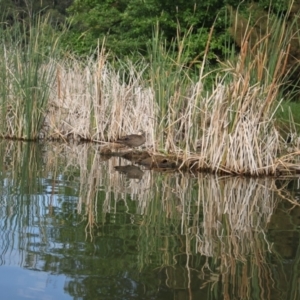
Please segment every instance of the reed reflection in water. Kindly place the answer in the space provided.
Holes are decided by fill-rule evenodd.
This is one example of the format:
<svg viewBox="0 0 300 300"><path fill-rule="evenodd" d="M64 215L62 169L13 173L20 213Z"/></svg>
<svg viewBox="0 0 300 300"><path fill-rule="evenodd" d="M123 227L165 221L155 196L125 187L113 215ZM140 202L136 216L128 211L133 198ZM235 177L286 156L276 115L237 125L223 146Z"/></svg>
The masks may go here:
<svg viewBox="0 0 300 300"><path fill-rule="evenodd" d="M211 299L295 299L299 296L298 284L299 236L300 211L298 201L300 193L297 179L221 177L199 174L195 175L131 168L122 168L116 171L115 166L125 166L130 164L119 158L108 158L100 155L96 145L39 144L2 141L0 145L1 160L0 165L1 187L0 210L0 286L3 293L13 299L22 299L28 296L34 299L59 299L77 298L88 299ZM123 172L128 169L133 170L139 174L138 179Z"/></svg>

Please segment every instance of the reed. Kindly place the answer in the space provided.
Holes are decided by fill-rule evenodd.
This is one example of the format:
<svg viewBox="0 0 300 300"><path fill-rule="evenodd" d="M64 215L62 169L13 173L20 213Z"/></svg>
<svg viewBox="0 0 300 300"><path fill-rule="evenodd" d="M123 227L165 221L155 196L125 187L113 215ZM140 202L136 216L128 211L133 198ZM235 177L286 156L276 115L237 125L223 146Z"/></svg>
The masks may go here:
<svg viewBox="0 0 300 300"><path fill-rule="evenodd" d="M147 129L149 133L153 125L153 109L150 90L142 86L142 75L144 67L142 64L139 69L130 62L126 63L124 62L119 64L119 69L115 70L107 60L105 50L102 46L95 60L93 55L89 58L80 60L75 57L71 57L58 61L57 66L54 88L51 93L45 123L43 130L46 138L67 140L71 138L76 140L81 139L101 142L115 139L121 135L136 132L140 129ZM148 134L148 144L152 143L154 137Z"/></svg>
<svg viewBox="0 0 300 300"><path fill-rule="evenodd" d="M281 149L281 142L279 133L275 126L275 113L282 100L281 87L286 80L286 75L289 71L287 63L291 38L290 26L286 25L288 20L279 18L273 20L269 18L267 30L262 36L257 36L255 42L250 40L252 29L249 21L243 34L240 53L237 60L233 57L226 62L221 62L221 69L216 76L216 83L211 93L200 100L199 114L201 135L199 138L199 153L194 159L190 158L196 168L238 174L260 175L265 174L275 174L278 160ZM240 23L233 26L238 28ZM272 48L272 55L269 54Z"/></svg>
<svg viewBox="0 0 300 300"><path fill-rule="evenodd" d="M247 40L247 31L239 59L232 58L226 62L220 63L220 68L214 72L208 73L205 68L205 57L201 63L197 81L191 74L195 74L187 64L184 51L175 58L172 49L167 50L159 36L154 38L151 50L152 55L148 66L142 59L137 64L120 62L116 71L106 59L106 52L103 45L97 56L97 60L89 59L83 61L73 58L62 60L57 64L55 87L51 92L46 122L48 130L45 134L48 138L61 138L66 140L70 137L95 141L113 140L121 134L135 132L142 128L147 131L147 146L153 145L153 150L174 153L184 158L184 164L192 168L237 174L247 174L256 175L276 173L278 165L278 155L281 150L281 137L275 126L275 113L281 101L280 87L284 80L289 38L283 31L285 24L280 21L271 23L269 30L274 34L261 38L251 49ZM268 54L271 43L280 45L280 49L270 59ZM178 35L175 46L184 49L186 36L181 41ZM215 75L215 84L206 84ZM208 53L209 43L205 52ZM272 37L271 41L266 37Z"/></svg>
<svg viewBox="0 0 300 300"><path fill-rule="evenodd" d="M157 147L160 150L176 152L182 145L184 131L187 135L190 128L186 128L187 111L189 111L189 100L188 95L192 81L188 73L188 63L186 53L188 50L187 44L188 35L184 35L181 39L179 29L175 40L168 49L162 37L159 33L158 25L149 48L150 58L150 66L149 70L150 84L156 106L155 107L155 132Z"/></svg>
<svg viewBox="0 0 300 300"><path fill-rule="evenodd" d="M0 136L8 138L12 138L28 140L34 140L38 138L44 119L45 108L46 108L53 82L55 67L53 60L58 44L58 35L50 32L48 24L48 19L43 19L39 16L35 16L30 24L15 22L13 26L0 30L0 37L1 41L0 54L2 58L0 64L1 73L0 78L1 86L0 94L1 118Z"/></svg>
<svg viewBox="0 0 300 300"><path fill-rule="evenodd" d="M265 31L253 41L251 23L248 19L241 40L241 50L238 56L233 52L226 62L220 62L218 69L211 71L206 67L213 27L209 34L206 48L201 61L194 59L191 63L189 57L189 41L191 29L185 34L181 34L179 25L177 36L168 48L157 28L149 49L149 61L136 59L135 63L128 61L118 61L118 70L107 59L108 53L105 48L105 43L99 46L98 52L84 59L70 56L66 57L57 56L59 37L46 34L47 24L39 18L28 27L14 26L9 31L1 31L2 45L0 53L3 58L0 63L0 102L0 136L21 139L35 139L86 140L99 142L115 140L120 135L137 132L140 128L147 132L146 146L156 152L174 153L184 160L183 166L200 170L252 175L273 174L296 161L292 155L279 158L283 149L282 138L275 125L275 114L282 100L282 86L290 69L287 63L291 40L296 38L295 32L285 18L269 18ZM233 28L239 28L238 18L233 18Z"/></svg>
<svg viewBox="0 0 300 300"><path fill-rule="evenodd" d="M198 62L199 72L197 81L193 76L192 66L187 64L186 57L188 50L188 33L182 37L179 32L171 47L167 49L157 31L153 39L150 51L151 60L150 65L150 82L155 104L155 133L158 150L176 153L186 160L184 164L197 169L236 174L248 174L252 175L275 174L278 166L278 157L282 150L282 139L275 125L275 114L283 98L281 86L286 82L291 71L288 61L291 42L298 36L295 30L295 23L288 23L288 14L284 17L271 18L270 14L267 18L267 25L264 31L258 34L252 34L255 27L250 25L253 20L242 20L237 12L233 12L233 30L237 30L241 27L245 28L241 37L241 50L238 56L233 51L227 62L220 62L220 67L210 73L206 67L206 58L213 29L211 30L202 62ZM214 76L215 80L213 85L208 83Z"/></svg>

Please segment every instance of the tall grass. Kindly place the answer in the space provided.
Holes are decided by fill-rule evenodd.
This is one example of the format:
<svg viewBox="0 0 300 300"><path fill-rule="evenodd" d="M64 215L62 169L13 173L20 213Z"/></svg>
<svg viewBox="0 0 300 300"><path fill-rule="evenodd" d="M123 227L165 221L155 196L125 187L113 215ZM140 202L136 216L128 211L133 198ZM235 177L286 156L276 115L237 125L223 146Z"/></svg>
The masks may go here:
<svg viewBox="0 0 300 300"><path fill-rule="evenodd" d="M241 49L240 54L232 53L227 62L221 62L216 70L210 71L206 68L210 40L213 32L213 27L208 37L207 46L201 61L188 61L190 31L182 36L179 27L177 36L169 48L166 47L162 36L156 31L149 49L149 61L142 60L119 62L116 70L108 60L104 42L97 53L85 59L73 57L56 57L58 49L58 36L46 33L47 25L39 18L29 26L15 26L1 34L2 44L0 52L3 58L0 63L1 124L0 133L2 137L25 139L36 139L42 137L50 139L81 139L95 141L111 141L124 134L137 132L141 128L148 134L146 146L154 152L163 152L174 153L183 159L183 165L200 170L252 175L275 174L279 165L284 166L284 160L293 161L292 155L279 160L282 147L282 139L275 125L275 113L282 99L281 88L290 69L287 63L291 40L297 36L286 18L268 18L266 29L261 35L256 34L254 39L250 20L233 17L233 31L243 26L240 43Z"/></svg>
<svg viewBox="0 0 300 300"><path fill-rule="evenodd" d="M295 30L295 24L288 23L288 15L275 18L270 15L266 16L266 25L263 32L256 32L251 19L245 19L237 12L232 12L232 35L239 36L241 49L239 56L233 51L227 62L220 62L220 67L209 74L206 67L206 56L209 50L210 34L202 62L198 62L199 66L198 80L191 77L192 71L185 58L185 51L188 51L188 35L181 37L179 33L176 39L169 49L165 47L162 39L157 32L152 40L150 71L150 81L156 107L156 123L155 128L156 138L159 148L169 152L175 152L186 158L185 163L200 170L222 171L237 174L248 174L255 175L276 173L278 159L282 146L282 140L275 124L275 114L283 98L281 87L286 81L291 72L288 60L292 40L298 36ZM211 78L215 78L214 84L210 85Z"/></svg>
<svg viewBox="0 0 300 300"><path fill-rule="evenodd" d="M134 65L129 62L119 64L120 68L116 71L107 60L104 48L98 53L98 60L90 59L81 62L76 58L61 60L57 65L55 88L50 96L50 104L46 120L49 129L47 133L48 137L67 139L71 136L95 141L112 140L124 133L136 132L140 129L145 129L147 133L148 146L153 145L153 150L177 153L185 159L185 164L200 170L207 169L217 172L221 171L238 174L275 174L277 167L277 158L280 151L280 136L274 124L274 113L281 98L280 87L284 79L289 40L282 30L285 26L284 20L270 23L270 30L273 34L260 38L256 44L250 47L246 31L240 55L220 64L220 68L209 75L205 70L205 56L201 63L197 80L195 80L185 58L184 48L188 35L181 38L179 34L171 49L166 49L162 40L157 33L150 48L151 59L148 65L143 61ZM280 44L280 49L270 58L268 54L271 42L275 45ZM214 75L215 83L211 85L211 79Z"/></svg>
<svg viewBox="0 0 300 300"><path fill-rule="evenodd" d="M275 120L274 116L282 97L280 87L286 80L286 75L289 71L287 63L292 35L286 18L268 19L268 25L264 34L256 37L254 41L250 39L253 29L249 22L245 24L240 24L241 20L238 16L234 16L233 28L245 28L242 36L240 53L238 57L234 56L226 62L221 63L222 71L217 74L215 86L211 93L200 102L199 112L202 134L199 141L200 147L200 154L194 161L199 169L208 169L240 174L248 173L254 175L276 173L276 164L281 147L279 134L274 124Z"/></svg>
<svg viewBox="0 0 300 300"><path fill-rule="evenodd" d="M149 76L151 88L154 94L154 99L156 106L155 115L156 119L155 128L155 134L158 149L168 151L176 152L187 144L185 142L185 137L192 135L191 129L190 125L194 114L193 113L194 109L197 104L194 100L189 97L191 87L193 83L187 58L189 33L181 37L178 27L177 36L169 49L165 44L163 38L159 32L158 25L153 37L151 45L149 46L150 60Z"/></svg>
<svg viewBox="0 0 300 300"><path fill-rule="evenodd" d="M34 140L38 138L44 119L45 111L53 83L55 71L55 65L53 61L56 52L58 48L58 36L49 30L48 19L38 16L33 19L31 24L15 22L11 27L8 26L0 31L0 38L1 42L0 51L0 68L1 72L0 79L0 91L1 121L0 134L2 137Z"/></svg>
<svg viewBox="0 0 300 300"><path fill-rule="evenodd" d="M60 138L67 139L71 137L75 139L82 139L96 141L115 140L118 136L143 129L147 131L148 145L153 143L153 138L150 134L153 127L154 117L152 94L149 88L143 88L141 76L142 77L144 66L142 62L140 66L132 65L130 62L121 64L119 70L115 70L107 60L103 48L99 53L97 60L92 57L85 60L80 60L74 57L61 60L57 63L57 72L55 80L54 88L50 96L49 109L46 118L47 131L46 136L50 138Z"/></svg>

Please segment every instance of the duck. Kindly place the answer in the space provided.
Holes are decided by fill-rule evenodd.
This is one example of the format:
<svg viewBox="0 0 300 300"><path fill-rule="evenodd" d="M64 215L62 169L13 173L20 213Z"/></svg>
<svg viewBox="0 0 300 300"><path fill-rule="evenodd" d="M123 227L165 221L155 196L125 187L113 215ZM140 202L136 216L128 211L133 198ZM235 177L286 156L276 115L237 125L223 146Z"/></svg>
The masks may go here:
<svg viewBox="0 0 300 300"><path fill-rule="evenodd" d="M128 146L128 147L133 148L138 147L142 145L146 142L146 133L143 131L139 131L139 134L134 134L123 136L116 140L116 143L119 143Z"/></svg>

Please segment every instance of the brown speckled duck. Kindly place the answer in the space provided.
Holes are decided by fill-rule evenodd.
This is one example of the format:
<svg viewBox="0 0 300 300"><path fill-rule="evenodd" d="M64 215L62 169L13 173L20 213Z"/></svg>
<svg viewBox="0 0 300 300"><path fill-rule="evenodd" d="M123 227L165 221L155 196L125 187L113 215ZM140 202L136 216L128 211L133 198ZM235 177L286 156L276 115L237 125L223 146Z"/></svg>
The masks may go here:
<svg viewBox="0 0 300 300"><path fill-rule="evenodd" d="M117 140L116 139L116 143L120 143L125 145L131 148L138 147L142 145L146 142L146 135L144 131L140 131L139 134L133 134L121 137Z"/></svg>

